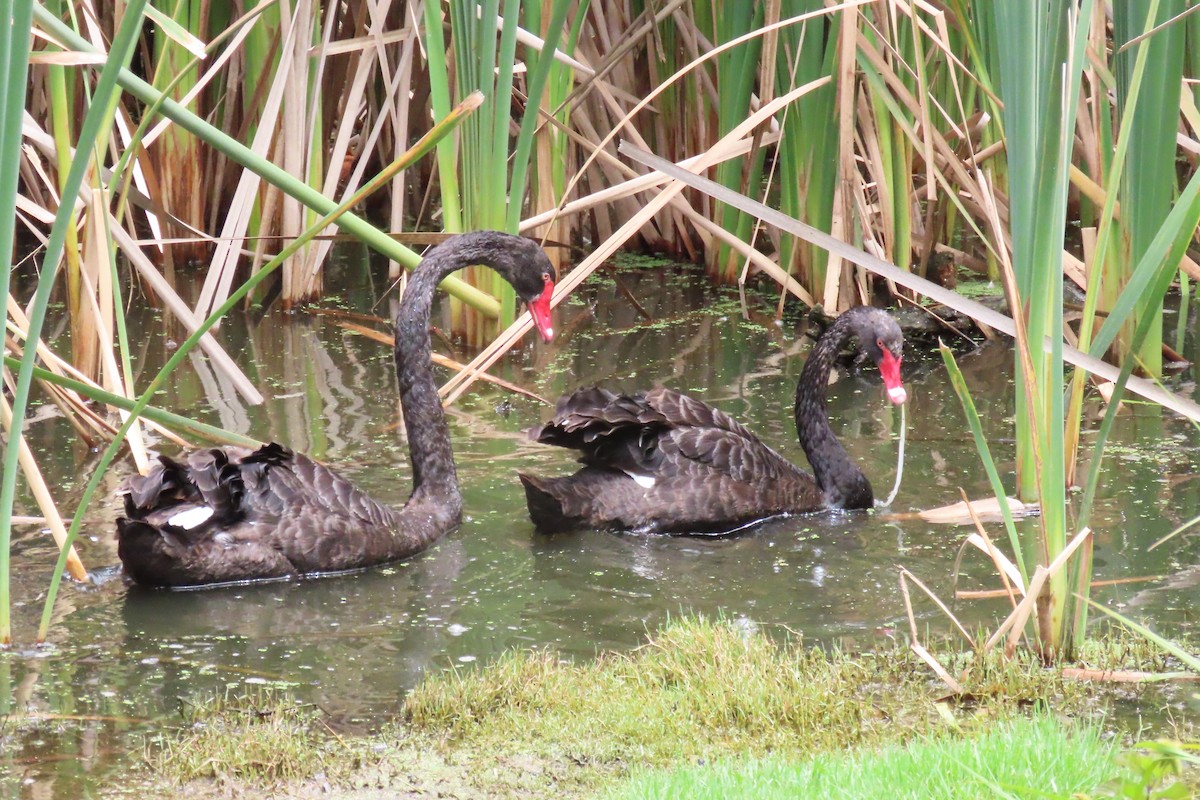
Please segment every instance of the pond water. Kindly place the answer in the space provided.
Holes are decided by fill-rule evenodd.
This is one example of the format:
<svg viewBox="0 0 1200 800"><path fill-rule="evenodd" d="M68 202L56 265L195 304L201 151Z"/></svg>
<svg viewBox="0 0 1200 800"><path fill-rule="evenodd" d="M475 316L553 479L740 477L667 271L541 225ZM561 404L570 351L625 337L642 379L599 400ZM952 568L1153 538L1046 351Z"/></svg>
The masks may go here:
<svg viewBox="0 0 1200 800"><path fill-rule="evenodd" d="M487 661L509 647L551 647L576 658L634 646L670 616L699 612L861 649L888 644L907 629L897 575L902 564L947 598L963 529L933 526L902 514L988 493L987 482L940 359L927 343L911 342L903 371L909 394L904 479L891 513L826 514L774 520L735 538L707 540L583 532L546 538L533 532L515 470L560 474L574 469L569 453L528 443L521 431L549 416L549 407L480 383L449 412L467 516L459 530L411 561L338 578L190 592L138 591L117 578L95 586L65 586L48 648L30 648L54 554L48 535L28 526L14 532L15 649L0 655L0 782L6 797L82 794L128 765L150 732L177 719L179 704L258 684L279 684L325 710L343 730L367 730L396 715L406 690L430 670ZM556 314L557 339L551 346L529 340L495 372L550 399L585 383L632 390L662 384L690 392L732 413L789 457L804 463L790 417L794 386L811 343L803 317L772 321L777 297L766 290L747 296L748 321L742 317L736 292L708 289L696 269L626 269L598 276ZM220 330L220 339L268 399L261 407L247 407L204 360L192 359L157 404L262 439L275 439L332 464L381 500L400 504L409 491L409 470L388 349L342 327L338 315L271 314L262 319L235 317ZM1148 544L1200 512L1200 436L1190 424L1145 404L1131 403L1116 429L1094 520L1097 581L1156 576L1157 580L1103 586L1097 598L1169 634L1195 632L1200 574L1200 536L1186 535L1148 554ZM876 371L842 372L829 389L832 424L883 497L894 481L901 415L887 402ZM1001 467L1012 468L1011 350L999 342L962 353L960 360ZM96 460L62 419L48 415L28 432L63 509L71 509ZM330 279L344 288L328 305L390 317L381 267L353 257L336 266ZM106 496L91 509L80 554L91 569L116 564L113 491L131 467L126 463L106 479ZM165 359L171 334L151 311L130 316L141 381ZM995 588L990 569L975 555L966 557L962 588ZM957 605L966 623L993 623L1003 604L991 601ZM917 601L921 624L937 632L945 623L929 602ZM1171 381L1182 392L1193 393L1191 368ZM22 494L16 513L37 513L31 498ZM637 297L648 318L629 302L621 286ZM10 712L29 714L18 724L3 719Z"/></svg>

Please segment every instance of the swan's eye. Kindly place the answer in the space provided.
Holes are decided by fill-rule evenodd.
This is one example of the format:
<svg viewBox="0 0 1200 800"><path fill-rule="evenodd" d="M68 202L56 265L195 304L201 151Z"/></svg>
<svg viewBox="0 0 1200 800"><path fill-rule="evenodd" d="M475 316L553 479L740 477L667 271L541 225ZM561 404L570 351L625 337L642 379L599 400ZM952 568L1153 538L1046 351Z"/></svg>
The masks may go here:
<svg viewBox="0 0 1200 800"><path fill-rule="evenodd" d="M543 272L541 277L542 277L543 282L550 281L551 277L549 273L547 272Z"/></svg>
<svg viewBox="0 0 1200 800"><path fill-rule="evenodd" d="M882 338L878 338L876 342L877 347L881 350L882 350L886 349L883 341Z"/></svg>

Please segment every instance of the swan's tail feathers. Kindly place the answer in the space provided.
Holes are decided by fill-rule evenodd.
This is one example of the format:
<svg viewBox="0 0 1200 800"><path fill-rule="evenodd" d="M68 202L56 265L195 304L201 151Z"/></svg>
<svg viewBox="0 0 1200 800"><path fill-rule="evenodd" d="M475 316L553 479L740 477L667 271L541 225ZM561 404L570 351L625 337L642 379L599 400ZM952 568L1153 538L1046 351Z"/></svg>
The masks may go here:
<svg viewBox="0 0 1200 800"><path fill-rule="evenodd" d="M193 493L193 487L187 475L187 467L165 456L159 456L159 463L145 476L131 478L124 488L124 503L126 515L133 518L141 518L147 511L164 504L173 504L188 501Z"/></svg>
<svg viewBox="0 0 1200 800"><path fill-rule="evenodd" d="M224 450L214 449L193 454L189 459L190 468L188 475L203 505L212 511L211 518L216 522L227 524L240 518L241 499L245 493L241 468L230 460L228 454Z"/></svg>
<svg viewBox="0 0 1200 800"><path fill-rule="evenodd" d="M248 546L239 530L254 513L246 504L248 488L267 484L263 478L272 467L285 463L291 453L278 445L268 445L251 452L243 448L208 449L190 452L180 462L164 456L147 475L130 477L124 488L125 514L116 520L118 553L126 571L137 583L154 586L186 586L213 582L212 574L227 582L289 575L297 570L269 543L255 542Z"/></svg>
<svg viewBox="0 0 1200 800"><path fill-rule="evenodd" d="M583 519L569 515L564 509L562 498L555 493L555 487L560 479L548 479L519 472L518 475L524 487L530 516L539 532L550 533L567 530L579 526Z"/></svg>
<svg viewBox="0 0 1200 800"><path fill-rule="evenodd" d="M215 523L236 516L242 489L239 470L220 449L193 453L184 465L165 456L158 457L158 464L148 475L131 477L125 485L125 517L153 524L167 524L180 529L192 529L211 518ZM209 510L202 522L195 513L176 519L180 512L202 506Z"/></svg>
<svg viewBox="0 0 1200 800"><path fill-rule="evenodd" d="M158 464L145 476L135 476L128 481L124 489L125 517L118 520L118 539L147 535L147 531L131 523L138 522L152 530L184 539L193 538L216 527L229 525L242 517L242 498L245 491L241 466L223 450L211 449L189 453L185 464L161 455Z"/></svg>

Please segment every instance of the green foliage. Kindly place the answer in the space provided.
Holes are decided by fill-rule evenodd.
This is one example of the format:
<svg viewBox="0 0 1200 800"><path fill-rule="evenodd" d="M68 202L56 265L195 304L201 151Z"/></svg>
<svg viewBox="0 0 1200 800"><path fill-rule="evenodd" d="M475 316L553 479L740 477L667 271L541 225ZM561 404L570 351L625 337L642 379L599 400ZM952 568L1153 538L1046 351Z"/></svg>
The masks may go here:
<svg viewBox="0 0 1200 800"><path fill-rule="evenodd" d="M1155 3L1120 3L1113 6L1114 44L1119 49L1114 59L1119 114L1133 116L1128 129L1129 145L1126 169L1122 172L1119 192L1122 211L1117 262L1104 278L1117 284L1112 296L1122 291L1135 265L1143 257L1171 209L1176 196L1175 131L1180 110L1181 81L1171 78L1182 74L1185 28L1179 24L1167 24L1138 47L1123 49L1124 45L1148 30L1175 18L1187 7L1183 0L1161 0ZM1124 333L1127 339L1142 318L1152 316L1148 334L1140 343L1129 342L1117 352L1123 358L1137 353L1145 370L1156 376L1161 374L1162 354L1161 297L1140 297L1135 315ZM1142 74L1156 77L1142 81ZM1136 105L1131 106L1131 97L1136 97ZM1177 269L1177 260L1172 265L1172 273ZM1138 60L1143 62L1139 73Z"/></svg>
<svg viewBox="0 0 1200 800"><path fill-rule="evenodd" d="M980 735L961 740L947 736L927 737L906 746L831 755L800 761L779 757L741 762L721 761L714 764L640 775L610 796L614 798L705 798L750 797L760 798L837 797L846 800L907 800L953 800L978 797L1030 798L1065 797L1077 792L1093 790L1116 773L1115 744L1103 741L1096 728L1067 726L1051 717L1039 716L1032 719L1018 718L1002 722Z"/></svg>
<svg viewBox="0 0 1200 800"><path fill-rule="evenodd" d="M828 85L805 96L789 111L786 124L781 127L778 155L779 209L789 215L828 232L832 224L841 146L836 126L828 123L835 117L837 92L834 86ZM779 31L779 62L776 68L776 94L786 93L796 87L834 73L841 16L820 15L799 26L789 26ZM824 284L828 254L819 248L798 243L794 237L786 236L781 243L780 263L817 297ZM790 0L784 4L783 15L791 16L816 10L822 5L818 0Z"/></svg>
<svg viewBox="0 0 1200 800"><path fill-rule="evenodd" d="M1064 0L1032 0L1001 4L975 18L976 45L1003 100L1012 256L1010 307L1019 308L1017 415L1017 491L1022 500L1038 499L1042 522L1036 538L1012 546L1026 578L1060 556L1074 532L1086 527L1105 443L1128 371L1123 372L1094 445L1081 511L1073 524L1068 521L1065 490L1075 479L1075 453L1080 435L1083 375L1076 373L1068 401L1064 404L1062 262L1066 205L1086 40L1095 5ZM1121 241L1123 249L1112 251L1112 262L1122 268L1108 275L1099 267L1092 268L1079 338L1082 347L1099 356L1116 340L1125 352L1144 345L1156 354L1145 365L1156 371L1161 341L1161 301L1199 218L1195 179L1175 201L1174 123L1179 111L1177 80L1144 82L1145 74L1181 74L1183 27L1176 25L1169 35L1147 38L1118 58L1118 134L1114 151L1103 150L1108 187L1093 261L1106 266L1109 241ZM1038 605L1038 643L1046 653L1068 653L1085 634L1087 603L1077 603L1070 587L1085 596L1092 576L1089 544L1048 579L1048 593ZM1116 12L1117 43L1130 40L1179 11L1172 3L1124 7ZM1092 331L1101 286L1111 295L1105 307L1111 310L1094 341ZM1122 193L1121 234L1112 229L1118 184ZM1134 330L1120 339L1119 330L1131 323ZM989 467L995 492L1000 493L994 468Z"/></svg>
<svg viewBox="0 0 1200 800"><path fill-rule="evenodd" d="M1195 797L1196 785L1189 786L1182 778L1186 764L1193 769L1200 769L1200 745L1167 740L1140 742L1120 757L1120 762L1127 768L1128 773L1117 778L1102 796L1130 800L1185 800Z"/></svg>
<svg viewBox="0 0 1200 800"><path fill-rule="evenodd" d="M718 55L715 61L716 115L717 139L729 133L751 113L751 97L759 71L763 39L755 37ZM700 3L695 8L698 26L718 47L762 26L763 6L757 3L738 3L711 5ZM724 161L715 167L715 179L724 186L739 191L753 191L762 181L765 152L758 150L751 154L748 164L739 159ZM720 225L744 241L750 241L756 220L736 209L722 206L717 217ZM720 246L714 254L713 272L726 282L734 282L740 269L740 258L726 246Z"/></svg>
<svg viewBox="0 0 1200 800"><path fill-rule="evenodd" d="M1067 99L1078 95L1091 2L1086 2L1076 18L1071 0L1031 0L997 5L993 30L1008 156L1013 284L1009 297L1021 305L1026 344L1019 343L1017 363L1017 477L1019 498L1041 502L1040 538L1023 546L1029 574L1036 563L1049 564L1067 544L1063 391L1062 264L1071 139L1063 133L1074 129L1076 103ZM1066 626L1068 574L1061 570L1050 578L1049 624L1040 628L1052 637L1041 645L1051 650L1070 645ZM1041 345L1048 338L1049 351Z"/></svg>

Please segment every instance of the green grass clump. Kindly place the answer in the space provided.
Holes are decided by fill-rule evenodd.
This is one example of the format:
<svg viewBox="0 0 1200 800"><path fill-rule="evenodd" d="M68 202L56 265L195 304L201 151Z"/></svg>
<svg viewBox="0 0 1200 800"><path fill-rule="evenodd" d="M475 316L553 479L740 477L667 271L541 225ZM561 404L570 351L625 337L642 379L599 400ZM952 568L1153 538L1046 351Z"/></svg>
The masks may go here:
<svg viewBox="0 0 1200 800"><path fill-rule="evenodd" d="M220 696L202 704L185 706L183 728L176 733L157 737L148 746L147 757L151 766L162 775L182 784L195 779L214 779L222 783L246 783L259 786L273 785L310 778L320 773L330 776L347 772L362 763L359 754L328 732L314 710L270 689L248 694Z"/></svg>
<svg viewBox="0 0 1200 800"><path fill-rule="evenodd" d="M405 706L411 733L432 736L468 749L564 759L622 773L631 765L670 765L688 759L761 755L768 753L803 754L908 740L946 726L934 702L942 687L931 678L929 669L907 650L854 656L777 642L761 632L747 633L726 622L687 619L669 624L630 654L605 654L587 663L569 663L548 652L509 653L483 669L460 669L429 677L408 696ZM1014 661L980 670L976 681L968 672L966 688L975 707L1004 714L1035 701L1070 697L1056 673L1037 664ZM960 724L971 726L973 717L965 715Z"/></svg>
<svg viewBox="0 0 1200 800"><path fill-rule="evenodd" d="M710 766L640 774L612 794L612 798L765 798L836 797L847 800L887 798L891 800L954 800L997 797L1020 798L1072 797L1077 792L1091 792L1118 774L1115 744L1103 741L1095 728L1066 726L1051 717L1019 718L1002 722L981 735L966 739L935 738L914 742L905 747L892 746L879 751L827 755L800 762L775 757L745 762L721 762Z"/></svg>
<svg viewBox="0 0 1200 800"><path fill-rule="evenodd" d="M1106 670L1118 670L1122 669L1160 673L1178 670L1184 667L1157 643L1116 624L1106 628L1101 627L1077 646L1075 666ZM1196 642L1186 636L1175 637L1175 642L1186 650L1196 652Z"/></svg>

